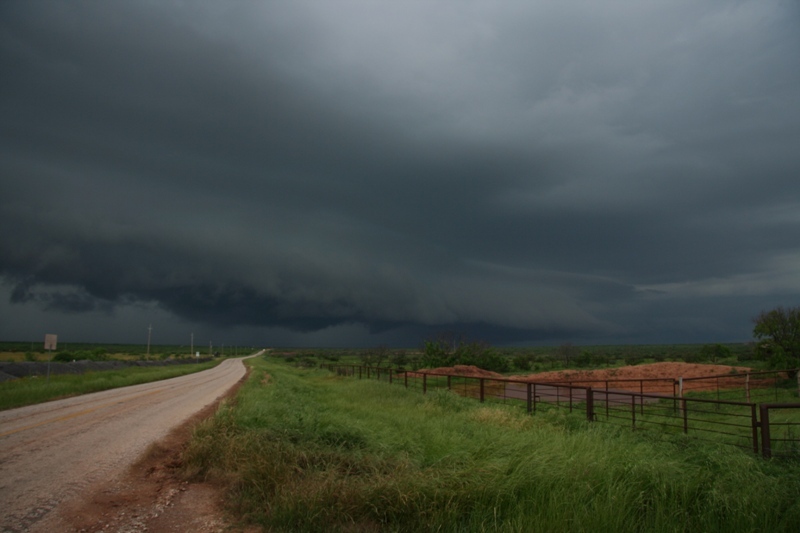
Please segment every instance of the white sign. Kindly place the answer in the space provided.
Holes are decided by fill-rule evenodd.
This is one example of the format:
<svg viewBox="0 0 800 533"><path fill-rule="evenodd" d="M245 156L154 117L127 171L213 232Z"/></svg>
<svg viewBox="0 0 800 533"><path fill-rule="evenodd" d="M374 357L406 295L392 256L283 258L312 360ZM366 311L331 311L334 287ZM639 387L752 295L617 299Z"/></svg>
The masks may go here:
<svg viewBox="0 0 800 533"><path fill-rule="evenodd" d="M55 351L57 348L57 334L46 334L44 342L44 349L46 350Z"/></svg>

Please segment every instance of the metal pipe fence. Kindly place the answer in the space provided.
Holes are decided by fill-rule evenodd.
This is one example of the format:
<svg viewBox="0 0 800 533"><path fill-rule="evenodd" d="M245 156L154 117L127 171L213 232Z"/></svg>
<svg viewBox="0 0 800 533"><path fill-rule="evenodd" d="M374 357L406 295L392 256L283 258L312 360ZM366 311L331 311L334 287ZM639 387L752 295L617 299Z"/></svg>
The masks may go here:
<svg viewBox="0 0 800 533"><path fill-rule="evenodd" d="M483 403L502 404L525 409L529 414L545 409L560 409L581 413L590 421L606 422L639 431L646 430L688 435L699 440L727 443L768 457L780 455L800 455L800 404L766 404L767 410L751 401L738 401L720 398L722 390L728 391L735 383L744 383L750 386L745 392L735 392L739 396L745 394L752 398L758 397L759 386L767 384L770 397L778 382L785 389L787 377L780 380L779 372L762 372L745 375L726 375L689 380L703 385L687 388L685 380L644 379L638 380L577 380L565 382L537 382L515 378L469 376L426 371L407 371L351 365L325 364L324 368L343 376L384 381L426 394L438 390L449 390L464 397L473 398ZM769 413L779 409L785 410L794 409L797 415L787 416ZM670 389L662 385L668 381L672 382Z"/></svg>
<svg viewBox="0 0 800 533"><path fill-rule="evenodd" d="M760 404L762 453L764 457L800 457L800 417L796 416L800 413L800 404L768 404Z"/></svg>
<svg viewBox="0 0 800 533"><path fill-rule="evenodd" d="M590 387L594 389L615 390L644 393L653 393L674 396L682 396L688 393L709 396L712 392L715 399L736 401L771 400L776 401L780 398L782 391L796 391L800 394L800 380L793 377L797 373L797 369L732 373L701 377L662 378L588 379L579 376L550 382L567 384L575 386Z"/></svg>
<svg viewBox="0 0 800 533"><path fill-rule="evenodd" d="M785 392L800 391L800 383L793 377L797 370L783 370L736 373L705 377L687 378L682 379L683 386L682 391L684 395L689 393L708 396L712 392L716 399L723 399L745 401L778 401Z"/></svg>

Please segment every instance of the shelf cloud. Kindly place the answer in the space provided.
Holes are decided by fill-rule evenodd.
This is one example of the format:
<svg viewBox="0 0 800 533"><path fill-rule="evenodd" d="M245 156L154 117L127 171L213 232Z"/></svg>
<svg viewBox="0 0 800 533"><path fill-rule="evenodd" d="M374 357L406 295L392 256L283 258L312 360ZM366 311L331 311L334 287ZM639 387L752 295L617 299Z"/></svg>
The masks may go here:
<svg viewBox="0 0 800 533"><path fill-rule="evenodd" d="M157 317L166 343L187 337L189 330L258 344L417 344L425 336L444 329L499 343L748 341L754 315L776 305L798 305L800 291L800 8L782 0L677 2L364 2L10 2L0 4L0 306L0 337L37 340L44 328L67 330L75 340L139 340L140 331Z"/></svg>

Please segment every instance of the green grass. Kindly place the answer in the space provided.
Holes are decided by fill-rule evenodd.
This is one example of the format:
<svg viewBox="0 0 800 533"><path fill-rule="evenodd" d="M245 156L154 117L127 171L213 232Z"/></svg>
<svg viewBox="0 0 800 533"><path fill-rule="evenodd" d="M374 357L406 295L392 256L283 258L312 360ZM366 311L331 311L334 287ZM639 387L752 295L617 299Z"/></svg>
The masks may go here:
<svg viewBox="0 0 800 533"><path fill-rule="evenodd" d="M44 376L29 377L0 382L0 410L23 406L93 392L166 379L180 376L211 368L219 364L220 360L203 363L152 367L132 367L116 370L89 372L79 375L50 375L49 380Z"/></svg>
<svg viewBox="0 0 800 533"><path fill-rule="evenodd" d="M636 433L606 424L590 424L579 414L571 415L555 409L533 416L499 405L487 405L444 391L418 392L380 382L337 377L325 371L294 368L259 358L252 361L254 370L233 404L224 405L216 416L199 426L184 458L187 477L214 479L226 485L230 510L270 531L796 531L800 518L800 464L765 461L731 446L700 444L679 436L663 437L655 433Z"/></svg>

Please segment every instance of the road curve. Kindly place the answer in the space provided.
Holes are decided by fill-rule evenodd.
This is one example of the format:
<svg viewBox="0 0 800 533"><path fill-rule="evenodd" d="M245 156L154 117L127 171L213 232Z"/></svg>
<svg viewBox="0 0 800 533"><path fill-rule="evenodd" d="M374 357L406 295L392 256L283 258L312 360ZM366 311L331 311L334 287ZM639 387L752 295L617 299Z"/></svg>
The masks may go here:
<svg viewBox="0 0 800 533"><path fill-rule="evenodd" d="M59 505L77 496L92 484L120 474L142 454L150 444L166 436L170 430L222 396L246 374L242 359L228 359L209 370L176 378L128 387L109 390L0 412L0 530L7 532L27 531Z"/></svg>

